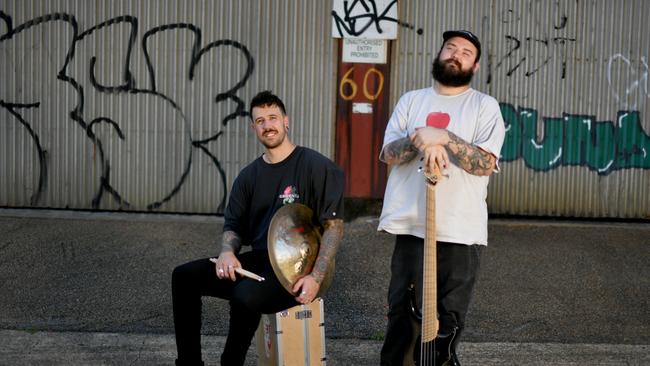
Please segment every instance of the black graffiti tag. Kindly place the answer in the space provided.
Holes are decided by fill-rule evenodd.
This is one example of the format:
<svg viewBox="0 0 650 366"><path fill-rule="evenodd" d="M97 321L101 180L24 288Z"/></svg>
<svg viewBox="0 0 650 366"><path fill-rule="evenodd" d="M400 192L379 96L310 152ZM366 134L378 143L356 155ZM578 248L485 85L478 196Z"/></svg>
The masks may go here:
<svg viewBox="0 0 650 366"><path fill-rule="evenodd" d="M208 145L217 141L224 133L214 126L206 137L204 129L197 133L192 131L193 122L187 118L186 113L191 107L179 104L173 92L159 90L156 85L157 75L147 47L147 41L161 32L190 30L194 36L190 63L185 80L190 84L199 73L202 57L219 48L230 48L241 54L245 64L243 76L225 90L214 94L209 103L213 105L228 102L235 104L235 110L225 114L219 120L221 126L226 126L228 122L247 115L245 104L236 94L246 83L254 68L254 60L246 47L237 41L225 39L211 42L201 48L201 29L191 24L168 24L148 30L142 41L142 51L146 58L149 83L139 85L131 70L131 60L136 43L138 28L138 18L127 15L107 20L80 32L75 17L69 14L56 13L33 19L13 28L11 16L0 11L0 18L8 30L0 37L0 47L6 42L13 42L18 35L47 23L62 22L70 29L70 42L61 67L52 77L72 88L77 97L68 116L77 126L97 152L99 183L91 205L98 209L106 193L122 207L156 209L180 192L192 165L192 149L206 155L213 163L223 183L223 194L216 212L223 212L227 195L225 173L216 154L212 152ZM167 124L176 125L184 137L177 141L174 148L181 152L180 157L164 151L153 159L168 158L167 162L153 160L150 165L165 175L176 176L167 187L144 203L141 198L135 206L125 195L128 189L118 184L114 178L116 171L120 175L139 173L130 169L121 156L124 151L132 151L138 146L144 146L145 136L133 127L135 111L140 104L156 110L143 112L145 120L157 123L161 117L155 117L155 112L167 110L171 112L161 113L167 120ZM45 146L33 124L42 125L42 117L24 118L26 111L39 109L49 96L39 94L35 100L15 100L19 94L8 90L8 94L0 94L0 108L6 110L31 139L39 157L38 184L30 200L32 205L37 205L47 187L49 156L48 149L58 150L59 147ZM126 50L121 62L115 63L113 58L103 61L109 55L95 54L86 61L76 56L75 50L93 42L95 35L117 31L127 26L128 40L124 44L114 43L112 51ZM98 68L103 67L120 67L121 71L109 75L121 75L121 80L108 81L100 80ZM69 67L71 62L80 62L88 71L79 75L69 75L73 68ZM125 114L115 113L107 105L117 106L131 112ZM169 143L171 137L164 137L154 144L163 145ZM184 162L174 170L169 170L171 166L178 166L178 159Z"/></svg>
<svg viewBox="0 0 650 366"><path fill-rule="evenodd" d="M332 18L337 30L340 35L348 34L352 36L361 36L370 28L374 26L377 33L383 33L382 22L393 22L408 29L414 30L415 26L387 15L393 7L397 5L397 0L394 0L387 4L385 8L380 10L374 0L353 0L352 2L344 1L344 9L342 14L332 11ZM423 35L423 28L418 28L415 32L419 35Z"/></svg>
<svg viewBox="0 0 650 366"><path fill-rule="evenodd" d="M560 7L560 1L555 1L552 7L555 16L548 18L536 7L548 6L540 2L532 0L528 3L526 15L532 18L536 31L536 36L522 36L510 33L504 35L506 47L505 53L497 59L494 68L488 59L488 67L487 84L494 83L494 73L502 68L506 77L512 77L518 72L528 79L547 67L555 58L561 63L559 77L564 80L567 76L567 65L566 48L569 43L576 42L576 38L563 34L566 30L569 18ZM501 23L507 24L523 22L521 16L512 9L508 9L500 15ZM538 48L540 50L532 50Z"/></svg>

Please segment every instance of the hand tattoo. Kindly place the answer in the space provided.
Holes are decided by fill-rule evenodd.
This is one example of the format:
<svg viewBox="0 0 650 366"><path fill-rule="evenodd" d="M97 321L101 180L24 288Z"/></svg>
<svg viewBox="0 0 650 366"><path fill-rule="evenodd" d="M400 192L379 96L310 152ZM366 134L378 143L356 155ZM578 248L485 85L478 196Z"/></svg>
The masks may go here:
<svg viewBox="0 0 650 366"><path fill-rule="evenodd" d="M493 171L496 164L496 158L491 154L475 146L468 143L459 137L448 131L449 141L445 147L451 155L453 155L457 160L461 168L471 174L481 176L489 176Z"/></svg>
<svg viewBox="0 0 650 366"><path fill-rule="evenodd" d="M404 164L410 162L418 155L419 151L410 141L409 137L405 137L394 141L386 145L383 149L380 158L380 160L390 165L395 165Z"/></svg>
<svg viewBox="0 0 650 366"><path fill-rule="evenodd" d="M324 231L322 236L318 255L313 269L311 275L316 281L320 285L325 277L328 269L335 256L343 237L343 231L344 225L343 220L339 219L327 220L324 223Z"/></svg>

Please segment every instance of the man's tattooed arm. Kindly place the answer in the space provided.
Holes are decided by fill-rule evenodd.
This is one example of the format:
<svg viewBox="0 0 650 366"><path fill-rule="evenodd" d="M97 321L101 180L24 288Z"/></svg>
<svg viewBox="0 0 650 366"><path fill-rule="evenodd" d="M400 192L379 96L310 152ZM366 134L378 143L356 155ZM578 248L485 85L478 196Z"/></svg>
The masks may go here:
<svg viewBox="0 0 650 366"><path fill-rule="evenodd" d="M333 220L324 220L324 232L322 236L319 252L313 269L311 275L320 286L326 274L331 262L333 261L343 237L343 231L344 225L343 220L339 219Z"/></svg>
<svg viewBox="0 0 650 366"><path fill-rule="evenodd" d="M223 234L222 246L221 253L230 252L234 254L237 254L241 248L241 238L236 232L232 231L225 231Z"/></svg>
<svg viewBox="0 0 650 366"><path fill-rule="evenodd" d="M496 157L474 145L468 143L459 137L448 131L449 141L445 146L445 147L449 154L453 155L457 160L461 168L471 174L481 176L488 176L492 174L496 166Z"/></svg>
<svg viewBox="0 0 650 366"><path fill-rule="evenodd" d="M383 149L380 156L380 160L390 165L395 165L404 164L410 162L418 155L419 151L410 141L409 137L405 137L394 141L386 145Z"/></svg>

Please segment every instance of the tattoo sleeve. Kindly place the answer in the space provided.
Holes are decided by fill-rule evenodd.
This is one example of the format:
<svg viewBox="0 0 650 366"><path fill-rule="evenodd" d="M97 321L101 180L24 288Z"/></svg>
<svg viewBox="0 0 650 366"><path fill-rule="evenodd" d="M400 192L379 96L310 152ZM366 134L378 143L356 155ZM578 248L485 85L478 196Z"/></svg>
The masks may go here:
<svg viewBox="0 0 650 366"><path fill-rule="evenodd" d="M419 153L418 149L413 145L408 137L404 137L387 144L383 149L381 153L380 160L390 165L397 165L407 163L414 159Z"/></svg>
<svg viewBox="0 0 650 366"><path fill-rule="evenodd" d="M221 252L231 252L237 254L241 248L241 238L236 232L232 231L226 231L223 233L222 246Z"/></svg>
<svg viewBox="0 0 650 366"><path fill-rule="evenodd" d="M313 269L311 274L318 283L321 284L331 263L335 256L343 237L343 231L344 225L343 220L337 219L333 220L326 220L324 223L324 232L322 236L319 252Z"/></svg>
<svg viewBox="0 0 650 366"><path fill-rule="evenodd" d="M448 131L449 141L445 147L448 152L456 158L461 168L471 174L481 176L489 176L494 170L496 163L496 159L494 155L485 151L474 145L468 143L459 137Z"/></svg>

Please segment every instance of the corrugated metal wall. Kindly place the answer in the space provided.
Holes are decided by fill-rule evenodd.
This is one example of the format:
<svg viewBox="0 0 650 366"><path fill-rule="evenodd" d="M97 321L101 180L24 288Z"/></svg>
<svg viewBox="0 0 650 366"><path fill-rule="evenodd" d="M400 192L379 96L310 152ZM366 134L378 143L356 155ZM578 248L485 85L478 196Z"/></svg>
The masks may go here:
<svg viewBox="0 0 650 366"><path fill-rule="evenodd" d="M587 1L569 0L543 1L534 0L490 1L455 0L433 1L400 1L400 19L407 24L401 30L393 61L392 101L408 90L431 85L431 63L441 44L441 35L444 30L462 28L473 30L481 38L483 46L481 66L472 86L497 98L509 128L501 158L501 172L492 178L488 200L491 213L549 216L650 218L650 91L649 86L650 27L647 19L650 14L650 2L643 0L612 1L598 0Z"/></svg>
<svg viewBox="0 0 650 366"><path fill-rule="evenodd" d="M331 2L271 1L70 1L13 1L0 3L0 72L2 76L0 99L0 207L45 207L114 210L150 210L170 212L218 213L237 172L262 151L244 116L249 100L258 90L271 89L284 99L292 123L291 136L295 143L311 147L333 157L336 44L330 36Z"/></svg>
<svg viewBox="0 0 650 366"><path fill-rule="evenodd" d="M270 1L16 1L0 3L0 206L210 213L219 212L234 177L243 166L261 152L243 114L251 97L259 90L271 88L285 99L292 122L292 140L333 156L336 67L335 43L331 36L331 1ZM488 201L492 212L523 215L636 218L650 216L650 155L649 84L650 29L646 19L650 11L650 2L642 0L611 1L468 0L412 0L399 2L400 32L393 51L391 90L392 105L404 91L431 85L430 69L444 29L463 28L474 30L483 40L484 56L473 86L498 98L509 127L501 163L502 172L492 179Z"/></svg>

